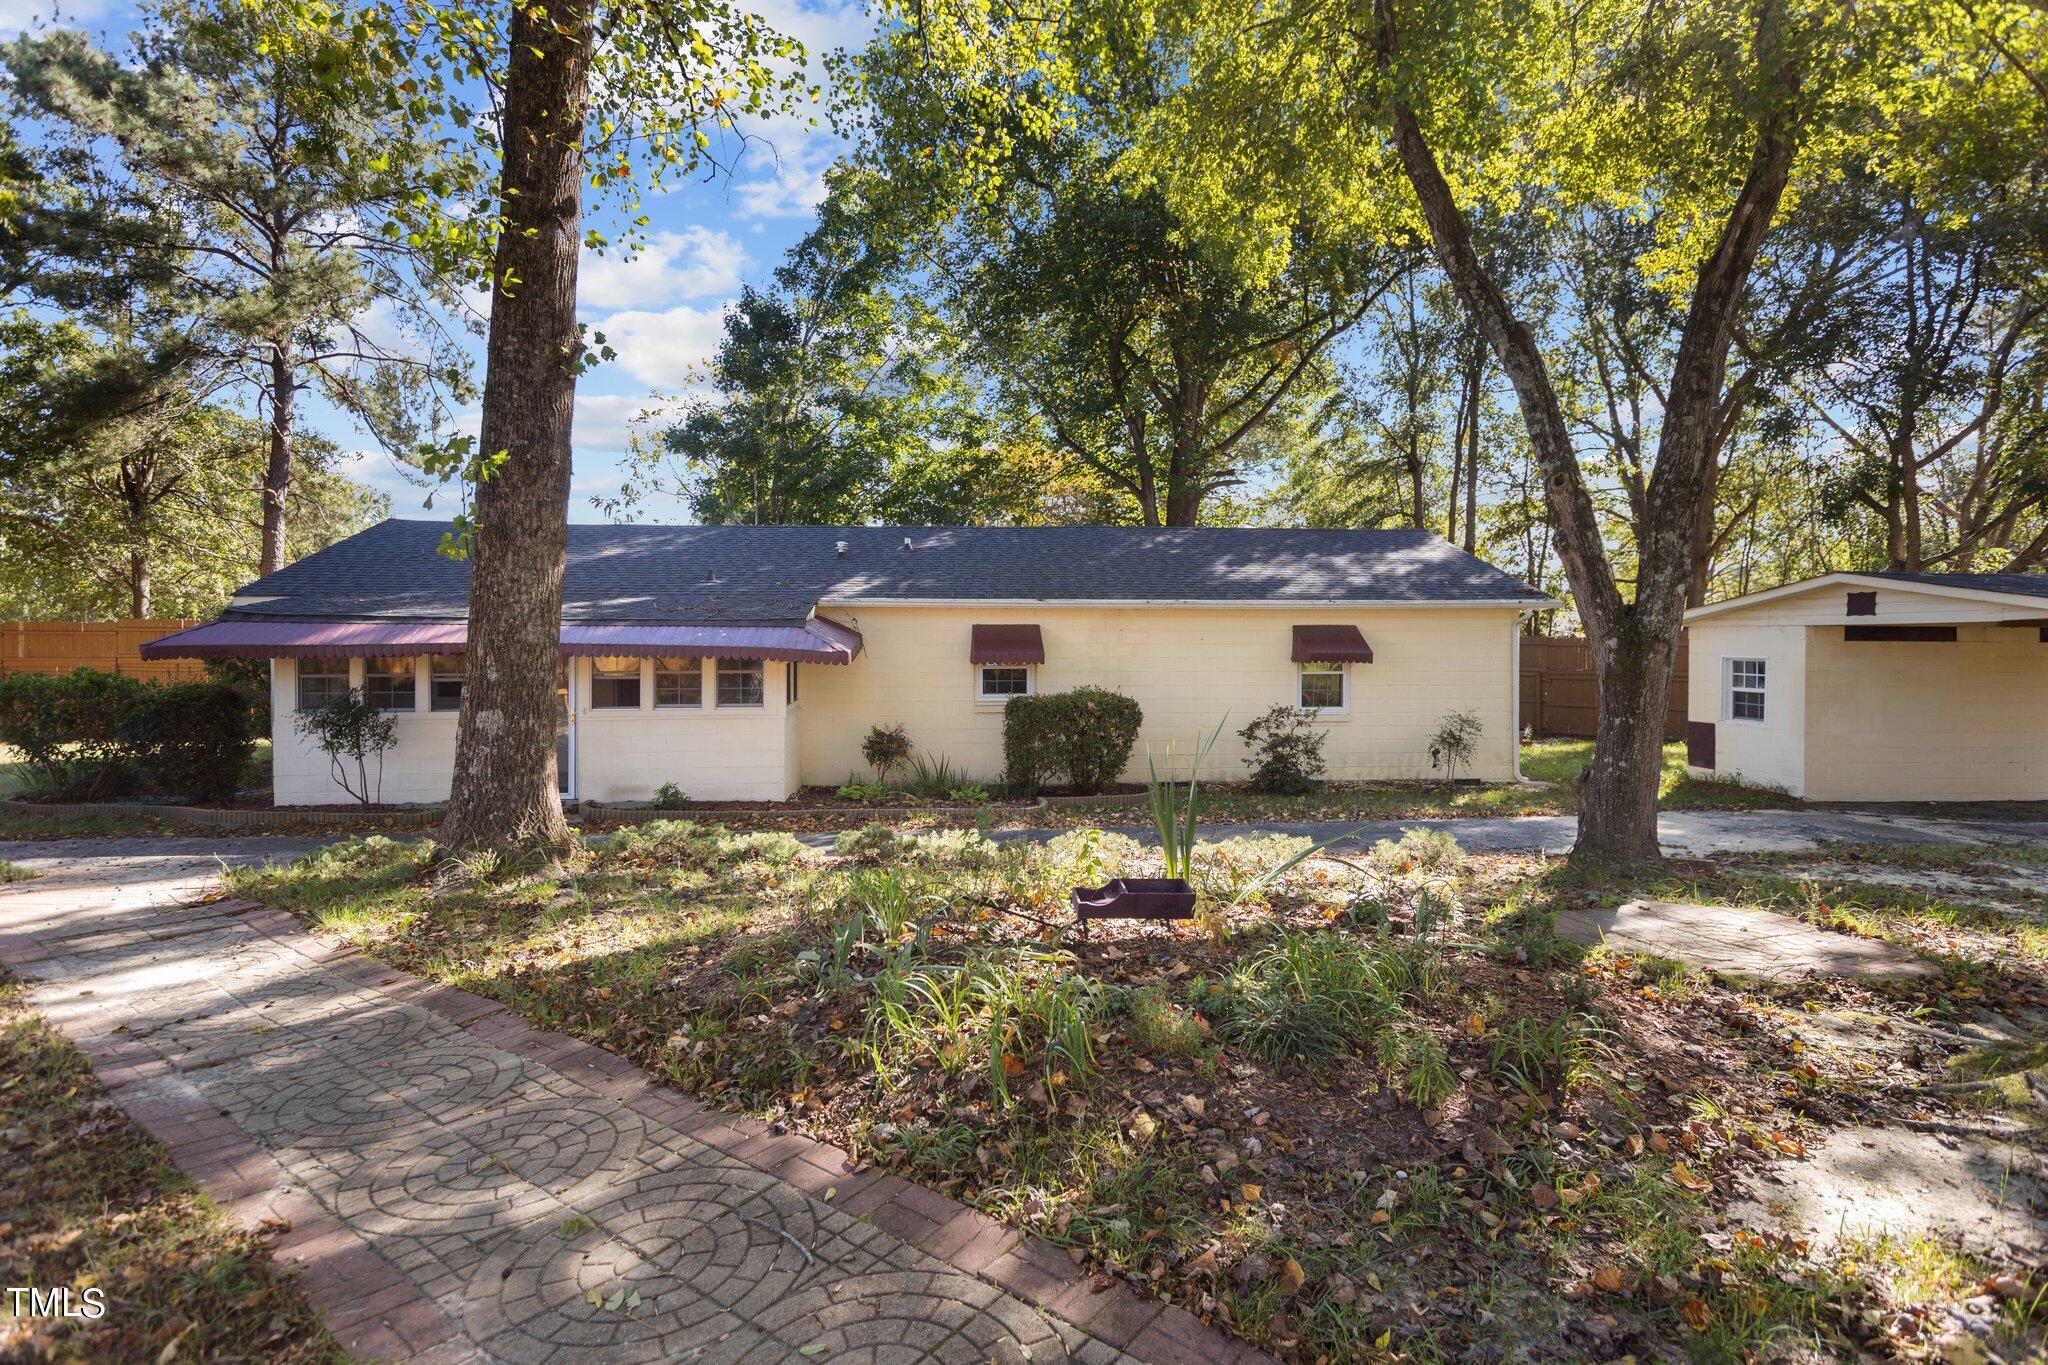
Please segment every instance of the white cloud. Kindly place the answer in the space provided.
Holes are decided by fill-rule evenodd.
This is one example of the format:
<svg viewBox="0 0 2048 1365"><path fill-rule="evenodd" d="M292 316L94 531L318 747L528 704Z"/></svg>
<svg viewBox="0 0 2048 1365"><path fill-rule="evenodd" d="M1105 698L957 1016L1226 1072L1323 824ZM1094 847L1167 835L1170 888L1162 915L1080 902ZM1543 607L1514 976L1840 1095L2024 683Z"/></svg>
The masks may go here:
<svg viewBox="0 0 2048 1365"><path fill-rule="evenodd" d="M60 6L52 0L0 0L0 34L16 34L39 24L52 28L78 26L102 16L108 7L105 0L70 0Z"/></svg>
<svg viewBox="0 0 2048 1365"><path fill-rule="evenodd" d="M618 351L618 364L628 374L652 386L673 390L685 388L695 380L697 369L712 356L723 335L723 307L698 308L686 304L660 311L627 310L614 313L593 329L604 332L607 342Z"/></svg>
<svg viewBox="0 0 2048 1365"><path fill-rule="evenodd" d="M747 258L741 243L724 231L691 225L680 230L653 233L636 256L626 260L616 252L604 256L586 253L579 269L578 294L580 305L602 311L634 305L645 307L676 301L729 295L738 289Z"/></svg>
<svg viewBox="0 0 2048 1365"><path fill-rule="evenodd" d="M826 196L824 176L840 150L837 140L821 139L806 141L785 141L779 146L767 146L765 159L769 175L741 179L734 190L740 207L745 216L756 218L791 218L808 216ZM764 159L750 150L749 159Z"/></svg>

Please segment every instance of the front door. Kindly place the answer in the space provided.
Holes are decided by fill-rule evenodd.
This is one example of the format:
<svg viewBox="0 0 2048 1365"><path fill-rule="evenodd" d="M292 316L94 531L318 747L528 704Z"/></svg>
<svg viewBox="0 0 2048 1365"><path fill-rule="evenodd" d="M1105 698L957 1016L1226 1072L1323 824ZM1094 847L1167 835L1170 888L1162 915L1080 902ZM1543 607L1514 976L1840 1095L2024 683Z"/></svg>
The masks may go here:
<svg viewBox="0 0 2048 1365"><path fill-rule="evenodd" d="M556 746L556 755L559 791L564 800L574 799L575 790L575 710L572 693L572 671L565 659L557 664L557 691L560 708Z"/></svg>

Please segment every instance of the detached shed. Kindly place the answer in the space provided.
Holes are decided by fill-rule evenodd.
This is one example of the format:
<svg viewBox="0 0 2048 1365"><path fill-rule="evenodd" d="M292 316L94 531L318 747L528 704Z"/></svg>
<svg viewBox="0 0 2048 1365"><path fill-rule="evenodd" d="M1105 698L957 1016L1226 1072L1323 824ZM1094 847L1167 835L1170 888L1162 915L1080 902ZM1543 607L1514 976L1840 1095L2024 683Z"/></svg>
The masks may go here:
<svg viewBox="0 0 2048 1365"><path fill-rule="evenodd" d="M1732 776L1814 800L1875 801L2048 800L2048 574L1834 574L1694 609L1685 615L1690 634L1688 762L1693 774Z"/></svg>

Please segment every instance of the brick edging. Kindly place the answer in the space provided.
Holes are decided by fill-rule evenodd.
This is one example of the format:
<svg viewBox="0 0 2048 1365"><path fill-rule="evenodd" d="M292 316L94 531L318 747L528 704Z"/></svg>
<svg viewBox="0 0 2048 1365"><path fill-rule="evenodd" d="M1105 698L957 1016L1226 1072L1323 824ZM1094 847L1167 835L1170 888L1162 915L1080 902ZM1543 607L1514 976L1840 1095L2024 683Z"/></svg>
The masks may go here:
<svg viewBox="0 0 2048 1365"><path fill-rule="evenodd" d="M842 1149L793 1133L777 1133L757 1119L717 1110L661 1082L635 1064L582 1040L534 1027L506 1006L462 989L428 981L366 954L344 939L310 932L290 911L230 898L211 906L309 961L352 976L360 987L426 1009L479 1038L785 1182L1142 1360L1272 1365L1270 1357L1207 1326L1184 1309L1141 1295L1119 1279L1088 1274L1054 1245L892 1173L860 1168ZM456 1322L372 1245L304 1190L273 1156L183 1078L148 1042L124 1031L112 1013L96 1009L64 1017L58 1027L87 1055L100 1082L126 1112L168 1148L176 1164L244 1227L273 1237L273 1256L292 1268L332 1334L352 1354L369 1358L401 1357L447 1365L481 1358ZM29 935L0 935L0 959L19 968L49 957L48 948Z"/></svg>
<svg viewBox="0 0 2048 1365"><path fill-rule="evenodd" d="M1045 795L1027 804L992 804L980 807L899 806L740 808L665 808L613 806L593 801L578 801L579 812L596 819L616 823L642 823L666 819L697 821L741 820L768 815L795 815L829 817L864 817L871 821L899 820L927 815L971 817L986 812L996 816L1012 817L1064 805L1091 804L1135 804L1146 800L1146 793L1127 793L1101 796Z"/></svg>

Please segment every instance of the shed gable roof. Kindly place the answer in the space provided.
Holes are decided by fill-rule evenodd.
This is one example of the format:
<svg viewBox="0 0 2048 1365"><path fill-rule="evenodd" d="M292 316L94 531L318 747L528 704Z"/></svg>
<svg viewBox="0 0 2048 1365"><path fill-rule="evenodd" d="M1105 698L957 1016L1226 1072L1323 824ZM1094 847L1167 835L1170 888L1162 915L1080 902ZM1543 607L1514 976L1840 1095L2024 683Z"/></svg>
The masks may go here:
<svg viewBox="0 0 2048 1365"><path fill-rule="evenodd" d="M1756 592L1686 611L1687 624L1707 622L1763 607L1784 604L1793 599L1813 598L1817 603L1830 593L1840 596L1825 598L1832 606L1819 614L1828 618L1870 615L1866 612L1851 612L1849 597L1890 590L1910 598L1940 601L1973 608L1973 614L1990 620L2048 615L2048 574L1938 574L1886 571L1869 573L1833 573Z"/></svg>
<svg viewBox="0 0 2048 1365"><path fill-rule="evenodd" d="M563 613L566 622L756 622L802 620L818 605L953 602L1188 602L1224 605L1357 603L1553 605L1541 592L1424 531L1081 527L807 527L571 525ZM470 565L438 555L444 522L393 519L346 539L240 590L230 616L309 619L461 619L467 612Z"/></svg>

